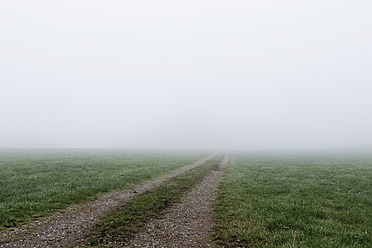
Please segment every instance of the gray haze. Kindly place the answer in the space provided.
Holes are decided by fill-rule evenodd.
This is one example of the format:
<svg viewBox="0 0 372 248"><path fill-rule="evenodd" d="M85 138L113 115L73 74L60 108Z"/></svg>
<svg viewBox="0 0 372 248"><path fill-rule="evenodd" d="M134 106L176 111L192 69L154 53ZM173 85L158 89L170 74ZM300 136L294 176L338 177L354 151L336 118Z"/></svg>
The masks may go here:
<svg viewBox="0 0 372 248"><path fill-rule="evenodd" d="M0 147L106 147L141 148L314 149L339 148L346 149L372 149L372 1L363 1L288 1L280 0L258 1L207 1L203 0L167 1L138 0L114 1L71 0L65 1L13 1L0 2Z"/></svg>

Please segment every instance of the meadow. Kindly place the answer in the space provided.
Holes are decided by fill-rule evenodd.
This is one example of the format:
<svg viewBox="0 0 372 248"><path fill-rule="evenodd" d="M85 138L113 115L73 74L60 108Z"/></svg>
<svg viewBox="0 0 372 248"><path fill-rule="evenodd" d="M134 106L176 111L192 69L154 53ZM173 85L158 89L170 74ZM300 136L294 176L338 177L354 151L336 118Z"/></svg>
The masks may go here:
<svg viewBox="0 0 372 248"><path fill-rule="evenodd" d="M214 240L225 247L372 247L372 155L349 153L311 153L307 152L285 153L269 152L263 153L234 152L221 178L214 213L216 222ZM66 149L62 150L22 150L2 149L0 153L0 229L17 226L24 222L53 212L74 203L85 202L105 193L127 188L135 184L164 175L183 166L193 163L209 154L208 152L174 152L158 151ZM90 236L91 245L101 245L124 238L129 238L151 218L163 213L168 206L177 201L182 194L205 176L212 167L216 165L216 161L210 161L204 165L187 173L174 178L160 186L130 201L123 210L109 213Z"/></svg>
<svg viewBox="0 0 372 248"><path fill-rule="evenodd" d="M348 154L304 153L283 154L267 153L240 153L233 156L224 176L221 182L218 200L215 213L218 220L216 227L215 240L226 247L372 247L372 157L366 155Z"/></svg>
<svg viewBox="0 0 372 248"><path fill-rule="evenodd" d="M16 226L23 222L66 207L71 204L87 201L105 193L126 188L134 184L155 178L168 173L173 170L192 163L207 155L207 152L176 152L152 151L116 150L88 150L84 149L56 150L24 150L2 149L0 153L0 229Z"/></svg>

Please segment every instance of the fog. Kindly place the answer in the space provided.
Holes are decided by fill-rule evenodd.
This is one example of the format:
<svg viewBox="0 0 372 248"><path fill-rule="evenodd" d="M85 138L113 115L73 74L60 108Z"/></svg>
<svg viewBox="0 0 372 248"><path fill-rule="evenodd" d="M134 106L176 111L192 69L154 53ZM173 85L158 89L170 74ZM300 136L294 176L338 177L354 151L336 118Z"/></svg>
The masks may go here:
<svg viewBox="0 0 372 248"><path fill-rule="evenodd" d="M0 147L103 148L216 149L372 149L372 1L285 1L281 0L259 1L207 1L203 0L173 1L94 1L90 0L56 1L0 1Z"/></svg>

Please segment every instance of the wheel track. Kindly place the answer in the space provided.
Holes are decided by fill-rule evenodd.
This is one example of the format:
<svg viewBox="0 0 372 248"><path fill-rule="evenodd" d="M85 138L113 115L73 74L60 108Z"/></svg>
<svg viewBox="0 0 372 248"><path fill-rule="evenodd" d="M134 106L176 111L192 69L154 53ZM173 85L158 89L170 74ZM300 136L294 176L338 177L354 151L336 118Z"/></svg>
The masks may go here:
<svg viewBox="0 0 372 248"><path fill-rule="evenodd" d="M182 174L189 170L201 165L207 161L213 159L220 154L214 153L200 160L195 163L181 168L163 177L133 186L132 188L104 195L95 200L81 204L77 204L55 213L19 227L12 230L7 230L0 232L0 247L67 247L75 243L78 243L84 240L86 233L90 231L94 224L98 222L102 216L124 203L144 192L160 185L170 178Z"/></svg>
<svg viewBox="0 0 372 248"><path fill-rule="evenodd" d="M179 247L218 247L212 240L213 228L214 223L211 215L212 205L216 197L218 183L217 179L220 175L222 168L228 164L230 154L226 153L217 170L213 170L201 183L197 185L177 204L169 209L167 213L162 217L153 221L146 225L146 230L137 234L133 240L128 243L125 247L170 247L174 248Z"/></svg>

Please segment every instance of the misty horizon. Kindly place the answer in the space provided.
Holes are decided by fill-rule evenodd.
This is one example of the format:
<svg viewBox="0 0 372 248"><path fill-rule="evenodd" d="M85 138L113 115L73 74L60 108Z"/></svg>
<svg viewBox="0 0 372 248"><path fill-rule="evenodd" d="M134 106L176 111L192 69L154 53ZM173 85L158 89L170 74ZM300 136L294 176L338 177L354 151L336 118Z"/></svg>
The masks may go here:
<svg viewBox="0 0 372 248"><path fill-rule="evenodd" d="M85 0L56 2L23 0L0 2L0 25L2 32L0 43L0 148L119 148L158 149L233 149L244 150L343 149L372 151L372 58L371 1L314 1L308 2L274 1L257 2L237 1L228 2L222 1L112 1L106 2Z"/></svg>

